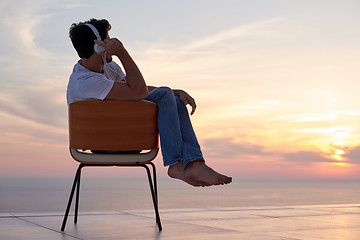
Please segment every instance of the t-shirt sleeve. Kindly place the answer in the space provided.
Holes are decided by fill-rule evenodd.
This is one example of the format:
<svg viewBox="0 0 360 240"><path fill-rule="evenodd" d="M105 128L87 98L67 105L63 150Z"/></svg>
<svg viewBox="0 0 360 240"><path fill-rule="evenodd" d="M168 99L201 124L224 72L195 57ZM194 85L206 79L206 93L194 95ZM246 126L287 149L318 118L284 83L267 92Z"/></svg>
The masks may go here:
<svg viewBox="0 0 360 240"><path fill-rule="evenodd" d="M107 96L111 89L114 83L114 81L106 79L105 77L93 76L91 76L85 79L84 79L80 82L79 89L83 98L94 99L99 99L103 100Z"/></svg>
<svg viewBox="0 0 360 240"><path fill-rule="evenodd" d="M124 80L126 75L125 74L122 69L116 62L113 61L109 63L110 65L117 74L116 75L116 81L120 81Z"/></svg>

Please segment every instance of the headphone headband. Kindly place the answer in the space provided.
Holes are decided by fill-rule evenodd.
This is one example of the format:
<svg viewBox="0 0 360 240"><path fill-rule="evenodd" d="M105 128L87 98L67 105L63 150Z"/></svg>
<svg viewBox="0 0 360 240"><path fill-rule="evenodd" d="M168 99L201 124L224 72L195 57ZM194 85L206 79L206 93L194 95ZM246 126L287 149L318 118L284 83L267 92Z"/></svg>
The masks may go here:
<svg viewBox="0 0 360 240"><path fill-rule="evenodd" d="M101 41L101 38L97 29L91 24L84 24L89 27L90 27L90 28L93 32L95 35L97 39L97 40Z"/></svg>
<svg viewBox="0 0 360 240"><path fill-rule="evenodd" d="M102 40L100 36L98 31L92 24L86 23L85 25L89 27L92 30L96 37L98 41L102 42ZM105 48L102 47L97 44L94 44L94 50L97 52L105 51Z"/></svg>

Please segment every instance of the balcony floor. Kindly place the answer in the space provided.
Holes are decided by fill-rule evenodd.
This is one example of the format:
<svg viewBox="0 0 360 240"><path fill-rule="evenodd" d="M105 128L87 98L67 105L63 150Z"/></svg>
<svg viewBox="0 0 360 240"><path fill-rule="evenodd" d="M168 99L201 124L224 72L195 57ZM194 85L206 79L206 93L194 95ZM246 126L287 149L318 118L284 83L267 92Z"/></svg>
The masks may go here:
<svg viewBox="0 0 360 240"><path fill-rule="evenodd" d="M323 205L312 205L281 207L254 207L207 209L161 209L160 213L163 229L162 233L157 230L153 210L140 210L104 212L81 212L77 224L73 224L73 217L69 216L65 231L61 233L60 229L64 213L0 213L0 239L13 240L24 239L28 240L49 239L53 240L60 239L143 239L161 239L172 240L195 239L199 240L206 239L229 239L256 240L260 239L269 240L293 240L297 239L316 240L324 239L329 240L358 240L360 235L360 204Z"/></svg>

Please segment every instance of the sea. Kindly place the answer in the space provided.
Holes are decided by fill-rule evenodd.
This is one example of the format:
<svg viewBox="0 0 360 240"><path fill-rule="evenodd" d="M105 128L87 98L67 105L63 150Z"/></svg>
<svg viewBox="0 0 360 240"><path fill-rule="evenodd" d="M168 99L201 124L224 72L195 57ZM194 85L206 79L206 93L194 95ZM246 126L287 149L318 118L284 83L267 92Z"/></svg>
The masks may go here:
<svg viewBox="0 0 360 240"><path fill-rule="evenodd" d="M233 182L229 185L206 187L193 187L177 180L166 177L159 177L158 182L159 208L164 209L209 208L280 206L342 204L352 204L360 203L360 180L283 180L250 179L233 178ZM63 212L69 197L73 179L69 178L0 178L0 213ZM113 177L109 178L91 177L82 177L80 191L80 211L107 211L152 209L152 202L147 177Z"/></svg>

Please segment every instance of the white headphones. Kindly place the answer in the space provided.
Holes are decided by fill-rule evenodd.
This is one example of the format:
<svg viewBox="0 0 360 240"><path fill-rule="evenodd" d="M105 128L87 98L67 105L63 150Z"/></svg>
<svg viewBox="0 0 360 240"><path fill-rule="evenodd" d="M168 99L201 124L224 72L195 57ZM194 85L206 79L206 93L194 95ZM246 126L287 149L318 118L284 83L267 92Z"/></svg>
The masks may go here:
<svg viewBox="0 0 360 240"><path fill-rule="evenodd" d="M98 41L102 42L103 44L103 41L102 41L98 31L92 24L87 24L89 23L85 24L87 26L92 30L96 37ZM95 43L94 45L94 49L96 53L97 52L105 51L105 48Z"/></svg>

